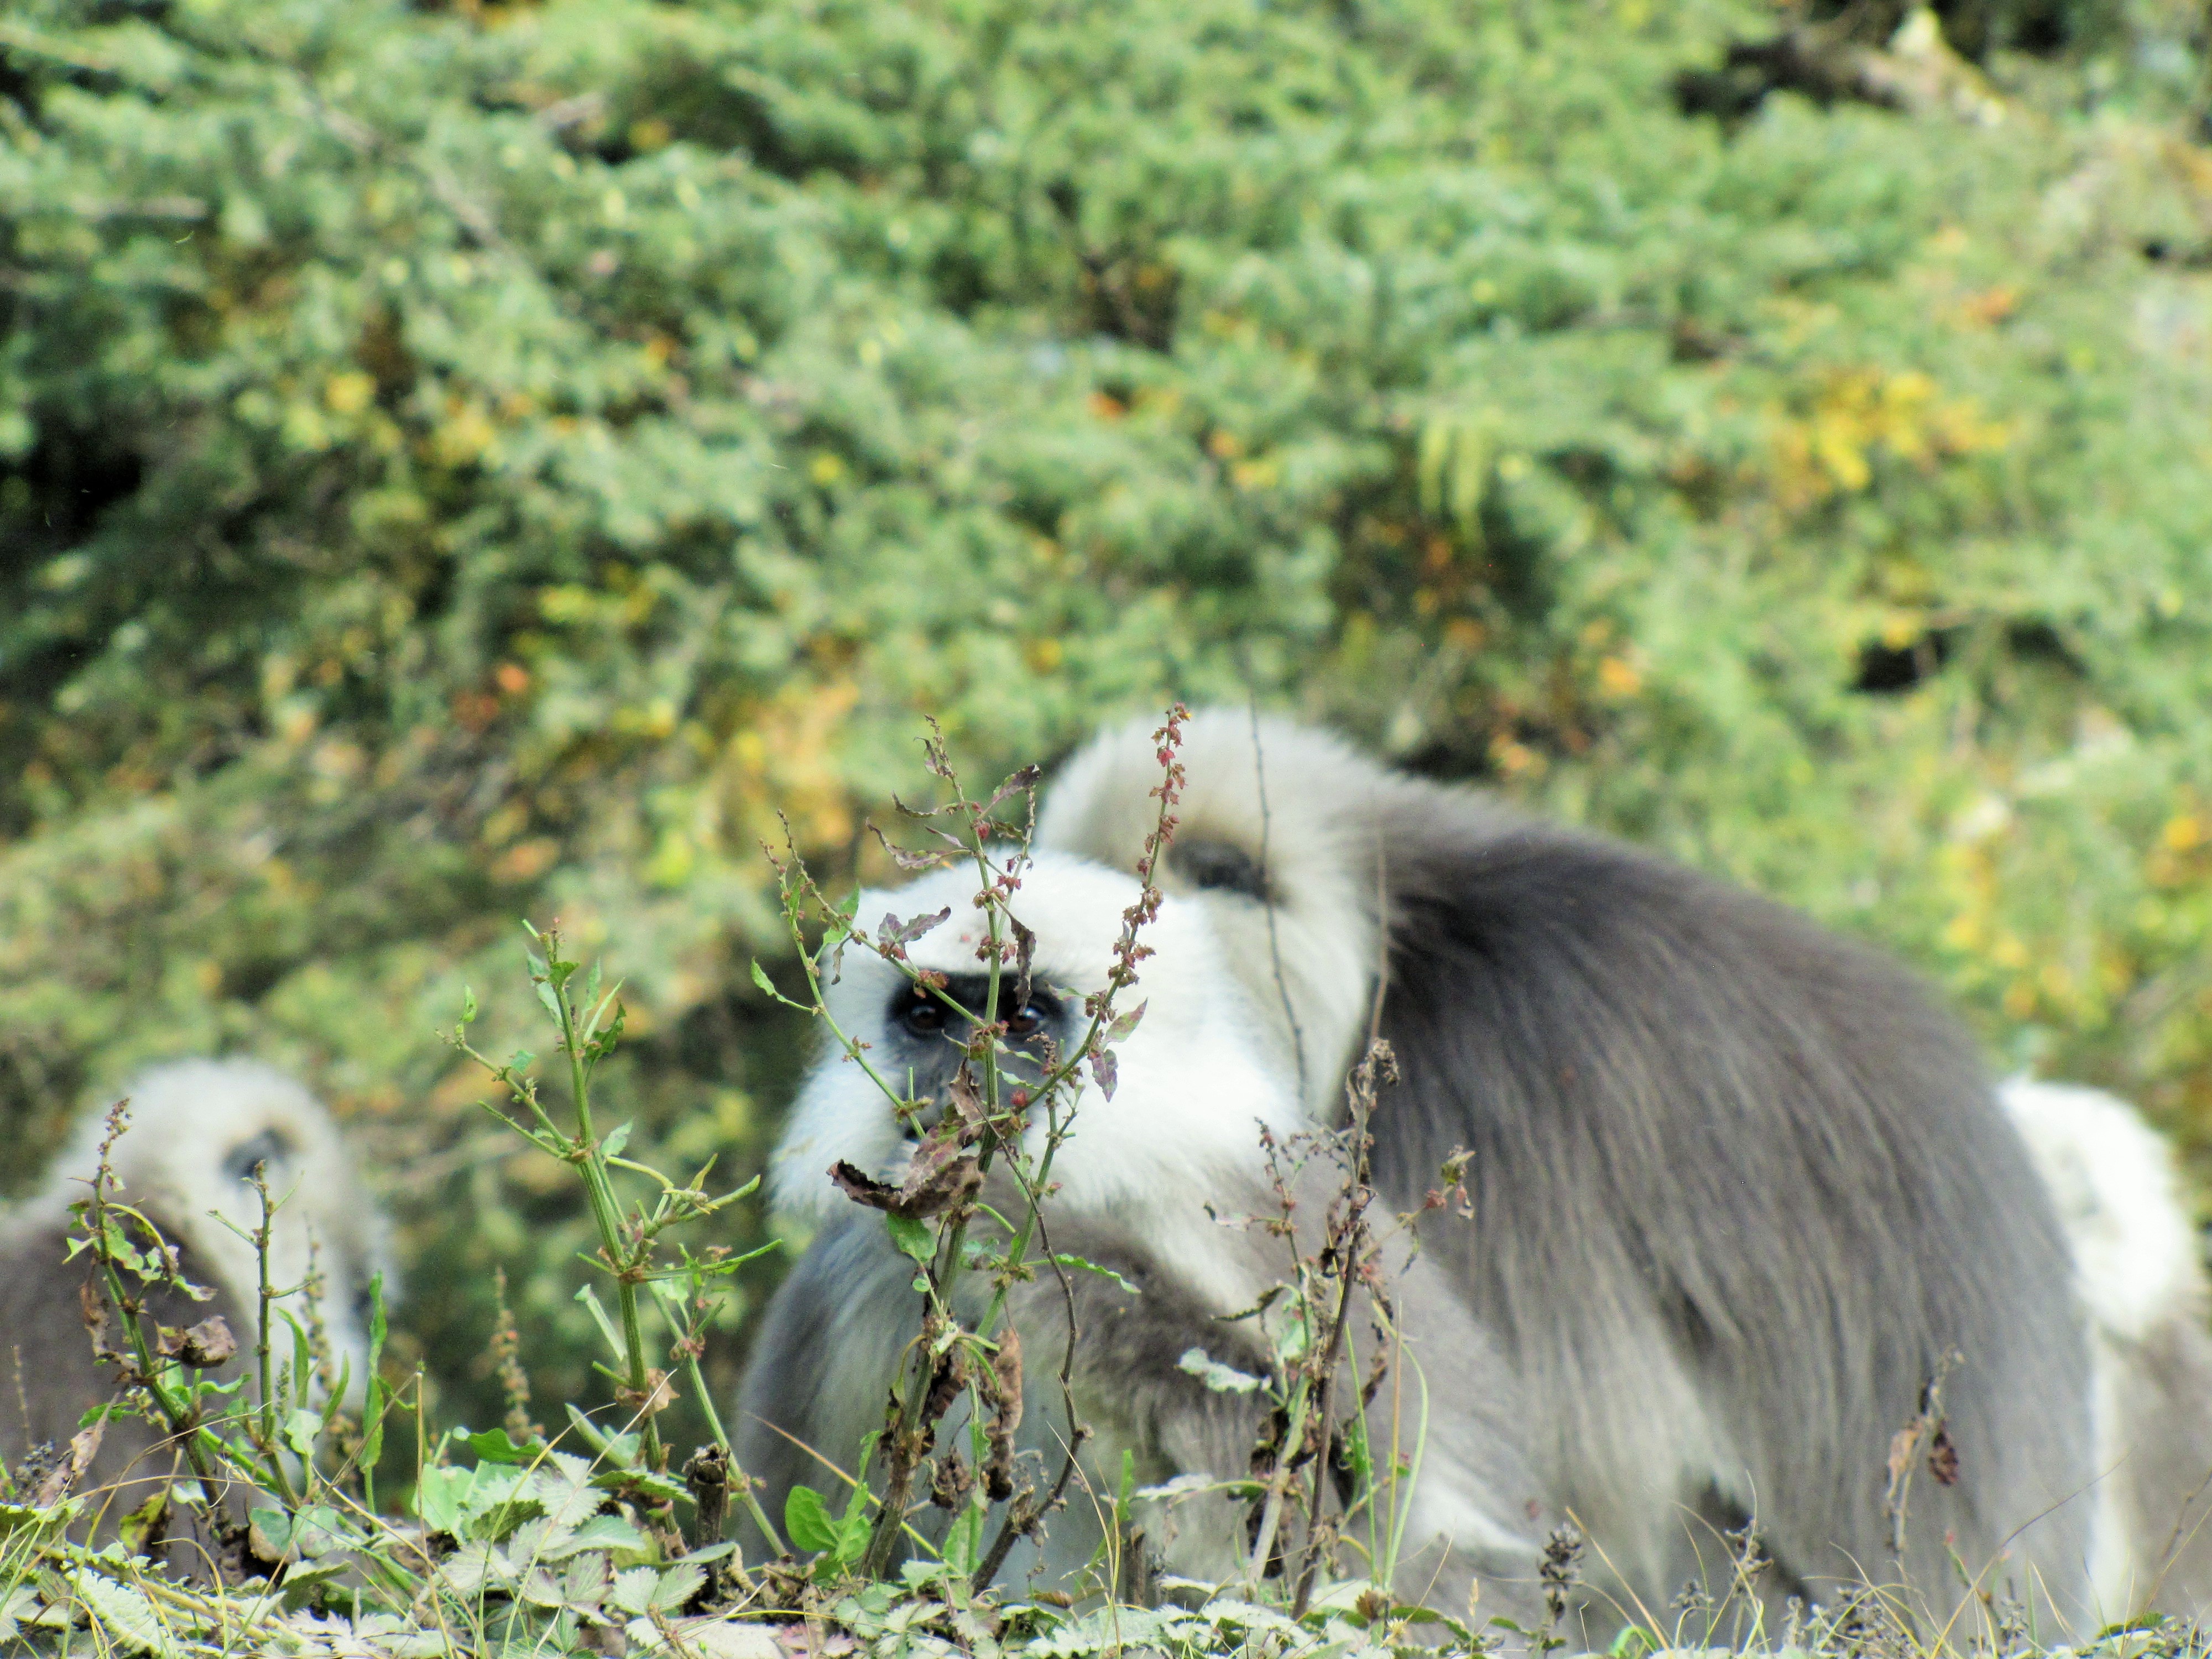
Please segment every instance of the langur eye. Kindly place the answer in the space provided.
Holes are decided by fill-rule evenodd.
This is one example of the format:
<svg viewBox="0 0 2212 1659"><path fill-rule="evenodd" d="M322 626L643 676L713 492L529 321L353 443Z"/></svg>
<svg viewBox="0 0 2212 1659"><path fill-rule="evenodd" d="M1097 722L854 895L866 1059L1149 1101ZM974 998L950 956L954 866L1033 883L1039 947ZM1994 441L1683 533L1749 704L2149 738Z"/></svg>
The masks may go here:
<svg viewBox="0 0 2212 1659"><path fill-rule="evenodd" d="M916 986L895 1005L892 1012L893 1020L910 1034L918 1036L932 1036L940 1034L945 1027L947 1010L935 997Z"/></svg>
<svg viewBox="0 0 2212 1659"><path fill-rule="evenodd" d="M1006 1018L1007 1036L1018 1041L1024 1041L1044 1030L1060 1017L1060 1006L1057 1000L1041 988L1034 990L1029 1000Z"/></svg>
<svg viewBox="0 0 2212 1659"><path fill-rule="evenodd" d="M274 1187L280 1167L288 1161L295 1149L290 1139L272 1127L232 1150L224 1159L223 1168L231 1179L241 1184L250 1184L256 1167L264 1165L264 1178Z"/></svg>

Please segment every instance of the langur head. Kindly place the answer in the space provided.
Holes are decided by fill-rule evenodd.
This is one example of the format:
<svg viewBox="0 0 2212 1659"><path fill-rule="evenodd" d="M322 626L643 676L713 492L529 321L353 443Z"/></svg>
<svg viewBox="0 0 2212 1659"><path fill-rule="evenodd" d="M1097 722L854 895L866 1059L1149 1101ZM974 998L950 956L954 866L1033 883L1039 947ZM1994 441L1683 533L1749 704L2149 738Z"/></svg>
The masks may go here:
<svg viewBox="0 0 2212 1659"><path fill-rule="evenodd" d="M312 1314L303 1286L313 1269L320 1278L319 1316L329 1340L333 1364L349 1367L356 1386L366 1374L368 1283L384 1271L386 1301L396 1294L382 1211L358 1180L358 1159L347 1152L326 1109L295 1080L256 1060L193 1059L165 1064L141 1073L120 1092L130 1099L130 1125L110 1154L119 1201L146 1212L187 1255L187 1274L213 1279L231 1298L245 1327L237 1333L242 1348L256 1340L259 1266L251 1237L262 1219L253 1176L258 1166L273 1206L268 1261L272 1287L290 1292L273 1304L307 1329ZM55 1168L49 1184L63 1204L82 1198L95 1168L106 1115L91 1114ZM276 1354L289 1354L281 1322L270 1337Z"/></svg>
<svg viewBox="0 0 2212 1659"><path fill-rule="evenodd" d="M1085 1067L1061 1097L1073 1127L1053 1168L1061 1202L1094 1212L1162 1202L1206 1190L1219 1173L1259 1163L1258 1124L1294 1128L1299 1116L1294 1090L1282 1067L1267 1062L1250 1003L1227 970L1203 909L1170 896L1139 935L1151 952L1116 1003L1121 1015L1145 1007L1137 1028L1115 1046L1117 1084L1109 1100ZM771 1170L777 1212L796 1218L820 1218L844 1206L827 1172L842 1160L879 1179L897 1179L918 1136L944 1111L989 987L989 934L973 867L963 864L936 871L901 889L863 892L856 917L873 933L883 918L946 917L906 946L912 967L944 975L956 1011L876 953L852 944L823 958L826 1008L842 1032L865 1043L867 1070L830 1043L804 1082ZM1085 1000L1106 987L1124 916L1141 890L1133 878L1079 859L1041 854L1024 874L1010 908L1036 938L1026 1003L1011 959L1000 967L997 1014L1007 1023L1009 1086L1021 1087L1055 1057L1073 1054L1091 1026ZM916 1106L903 1115L876 1078ZM1047 1127L1033 1110L1030 1135L1040 1142Z"/></svg>
<svg viewBox="0 0 2212 1659"><path fill-rule="evenodd" d="M1331 1116L1339 1106L1340 1080L1368 1019L1386 904L1379 823L1389 808L1425 787L1390 774L1332 735L1279 718L1221 708L1196 713L1184 726L1181 759L1186 775L1173 839L1158 878L1162 888L1206 911L1231 973L1268 1029L1274 1052L1289 1056L1311 1114ZM1038 845L1132 871L1155 821L1160 768L1150 718L1106 730L1069 760L1048 793L1039 820Z"/></svg>

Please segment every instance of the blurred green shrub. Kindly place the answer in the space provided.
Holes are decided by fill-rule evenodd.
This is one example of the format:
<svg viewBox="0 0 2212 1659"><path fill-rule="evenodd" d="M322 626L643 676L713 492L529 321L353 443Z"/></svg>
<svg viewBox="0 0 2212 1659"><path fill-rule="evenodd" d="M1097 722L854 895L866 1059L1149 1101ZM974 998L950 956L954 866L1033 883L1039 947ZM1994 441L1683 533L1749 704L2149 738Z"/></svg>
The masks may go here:
<svg viewBox="0 0 2212 1659"><path fill-rule="evenodd" d="M1978 1020L1996 1054L2124 1087L2212 1149L2212 160L2197 143L2202 44L2157 6L1988 0L1978 119L1769 96L1728 127L1677 107L1677 80L1776 24L1756 0L856 0L775 6L596 0L428 12L368 0L16 0L0 18L0 1102L20 1180L72 1109L155 1054L241 1044L299 1067L345 1109L393 1170L414 1267L408 1328L459 1412L495 1418L488 1266L512 1273L528 1358L552 1389L581 1392L587 1320L560 1291L588 1231L570 1193L471 1117L477 1086L433 1036L460 993L507 987L526 912L627 974L635 1042L606 1075L651 1157L756 1162L804 1036L758 1004L741 964L775 939L757 845L783 815L822 868L860 866L862 816L922 787L918 716L937 714L971 770L1055 756L1104 715L1256 690L1438 773L1470 777L1737 875L1923 963Z"/></svg>

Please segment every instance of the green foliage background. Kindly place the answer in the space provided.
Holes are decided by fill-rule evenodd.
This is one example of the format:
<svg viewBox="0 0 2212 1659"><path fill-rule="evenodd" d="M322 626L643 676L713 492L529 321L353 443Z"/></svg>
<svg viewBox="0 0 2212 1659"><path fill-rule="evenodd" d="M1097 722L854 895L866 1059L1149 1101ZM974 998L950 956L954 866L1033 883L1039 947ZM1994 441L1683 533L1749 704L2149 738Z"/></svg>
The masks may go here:
<svg viewBox="0 0 2212 1659"><path fill-rule="evenodd" d="M564 1174L491 1138L436 1027L475 984L489 1042L543 1046L519 973L518 917L554 915L627 977L635 1042L611 1082L653 1153L756 1164L805 1037L761 1006L744 963L778 945L758 844L783 815L824 869L854 870L863 817L924 789L916 734L933 713L978 774L1060 754L1104 715L1245 695L1340 724L1406 762L1627 834L1781 896L1924 967L1978 1023L1994 1059L2119 1086L2212 1154L2212 160L2202 137L2203 49L2179 8L1992 1L1946 9L1990 53L1959 113L1771 95L1738 120L1684 113L1675 82L1778 21L1758 0L832 0L776 5L581 0L434 13L371 0L15 0L0 17L0 1109L21 1183L73 1113L161 1055L244 1047L300 1069L364 1136L403 1217L413 1292L400 1320L456 1416L490 1417L489 1265L507 1266L544 1397L584 1389L585 1316L568 1300L585 1231Z"/></svg>

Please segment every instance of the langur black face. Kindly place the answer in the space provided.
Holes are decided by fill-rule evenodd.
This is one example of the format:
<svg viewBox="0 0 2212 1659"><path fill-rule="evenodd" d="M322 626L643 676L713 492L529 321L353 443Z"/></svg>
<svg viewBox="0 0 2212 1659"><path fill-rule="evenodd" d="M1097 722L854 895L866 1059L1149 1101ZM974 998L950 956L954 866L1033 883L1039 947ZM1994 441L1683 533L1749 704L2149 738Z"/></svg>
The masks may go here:
<svg viewBox="0 0 2212 1659"><path fill-rule="evenodd" d="M920 1121L924 1127L934 1123L950 1100L950 1090L990 1002L988 976L980 973L950 975L940 988L902 981L890 993L873 1062L894 1086L905 1085L923 1108ZM996 1013L1005 1029L1002 1073L1018 1085L1036 1083L1080 1036L1080 1001L1034 980L1024 1001L1017 975L1008 971L1000 975Z"/></svg>

